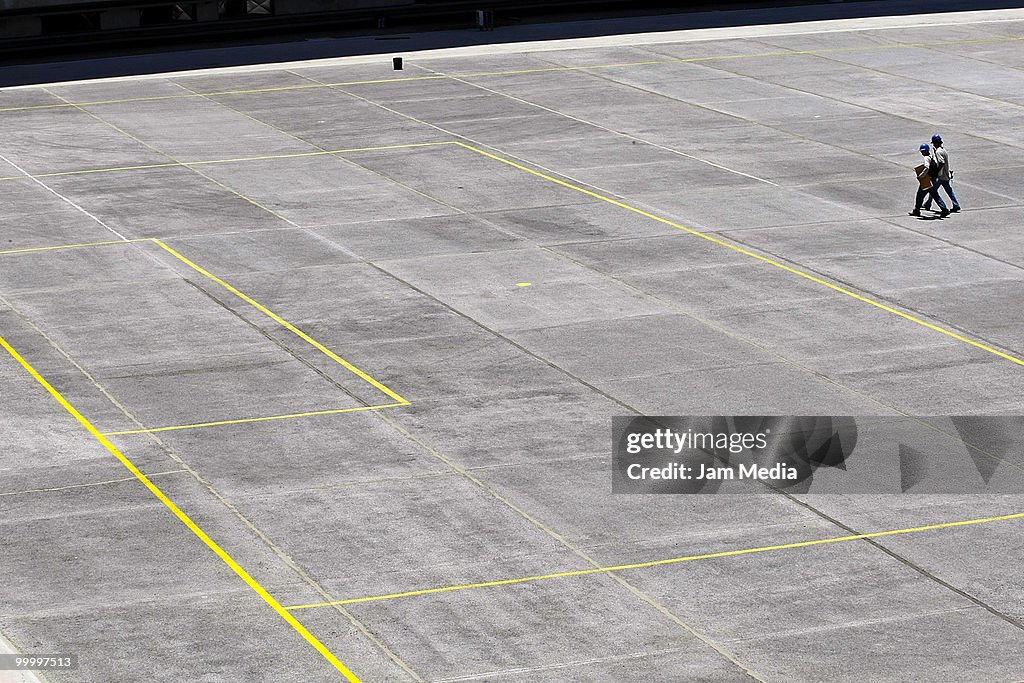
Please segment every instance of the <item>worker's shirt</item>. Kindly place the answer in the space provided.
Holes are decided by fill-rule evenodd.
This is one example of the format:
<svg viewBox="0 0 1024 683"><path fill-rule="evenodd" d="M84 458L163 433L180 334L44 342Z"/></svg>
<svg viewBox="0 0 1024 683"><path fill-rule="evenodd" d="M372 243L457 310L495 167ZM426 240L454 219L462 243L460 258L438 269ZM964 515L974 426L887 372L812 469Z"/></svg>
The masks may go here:
<svg viewBox="0 0 1024 683"><path fill-rule="evenodd" d="M943 147L939 147L934 150L934 154L936 161L939 165L939 170L937 180L942 181L949 181L951 176L949 166L948 154Z"/></svg>
<svg viewBox="0 0 1024 683"><path fill-rule="evenodd" d="M923 167L917 174L919 178L930 178L929 171L931 156L930 154L926 155L922 154L921 157L921 162L917 165L919 166L923 165Z"/></svg>

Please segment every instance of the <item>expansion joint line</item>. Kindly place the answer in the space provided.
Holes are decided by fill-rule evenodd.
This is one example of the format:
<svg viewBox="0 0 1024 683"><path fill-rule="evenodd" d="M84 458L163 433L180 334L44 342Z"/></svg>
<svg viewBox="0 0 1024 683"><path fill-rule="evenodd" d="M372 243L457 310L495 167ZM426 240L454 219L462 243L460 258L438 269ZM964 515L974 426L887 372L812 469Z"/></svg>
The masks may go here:
<svg viewBox="0 0 1024 683"><path fill-rule="evenodd" d="M158 239L152 239L154 243L197 272L218 284L306 342L372 386L391 398L396 404L408 405L409 401L340 356L283 318L220 278L199 266L165 243Z"/></svg>

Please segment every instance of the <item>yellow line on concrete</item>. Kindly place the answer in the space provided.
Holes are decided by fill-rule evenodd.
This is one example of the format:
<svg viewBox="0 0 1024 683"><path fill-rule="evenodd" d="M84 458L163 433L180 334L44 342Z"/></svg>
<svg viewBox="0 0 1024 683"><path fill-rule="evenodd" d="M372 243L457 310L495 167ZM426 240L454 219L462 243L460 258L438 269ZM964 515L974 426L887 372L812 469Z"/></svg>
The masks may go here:
<svg viewBox="0 0 1024 683"><path fill-rule="evenodd" d="M612 198L565 181L465 143L456 141L456 145L556 184L678 229L700 238L780 269L882 310L1019 365L1024 366L1024 360L953 331L934 324L801 270L713 236L643 210Z"/></svg>
<svg viewBox="0 0 1024 683"><path fill-rule="evenodd" d="M220 285L299 337L348 370L391 398L400 406L409 405L408 401L398 394L354 365L339 356L322 344L283 318L223 280L202 268L163 242L157 239L152 239L154 243L194 270Z"/></svg>
<svg viewBox="0 0 1024 683"><path fill-rule="evenodd" d="M40 178L45 178L143 170L163 168L184 167L272 160L291 159L350 153L428 147L455 144L451 141L439 141L435 142L414 143L333 150L321 150L310 152L206 160L137 165L133 166L106 167L43 173L37 174L0 177L0 182Z"/></svg>
<svg viewBox="0 0 1024 683"><path fill-rule="evenodd" d="M258 422L282 420L335 414L377 410L395 407L402 407L410 404L398 402L372 406L362 406L338 409L333 409L258 417L233 419L218 421L140 429L108 432L104 432L103 436L112 436L142 434L231 425Z"/></svg>
<svg viewBox="0 0 1024 683"><path fill-rule="evenodd" d="M77 170L58 172L50 172L39 174L27 174L12 176L0 177L0 181L12 181L36 178L43 178L106 172L136 170L141 170L173 167L182 166L183 164L175 162L167 162L169 163L149 164L120 167L114 167L94 169Z"/></svg>
<svg viewBox="0 0 1024 683"><path fill-rule="evenodd" d="M809 55L893 49L922 48L981 43L992 43L1024 40L1024 36L1007 36L1003 37L914 43L894 43L890 44L801 50L784 50L760 53L689 57L685 58L589 65L541 67L531 69L427 75L422 76L294 85L263 88L227 90L171 95L23 106L0 108L0 113L7 112L69 108L130 103L161 101L246 94L259 94L329 88L480 77L577 71L710 61L751 59L800 55Z"/></svg>
<svg viewBox="0 0 1024 683"><path fill-rule="evenodd" d="M229 567L282 618L340 672L346 680L356 683L360 680L322 643L314 636L226 551L211 538L127 457L118 449L21 356L1 335L0 345L71 415L113 455L162 503L197 537Z"/></svg>
<svg viewBox="0 0 1024 683"><path fill-rule="evenodd" d="M254 300L194 263L156 238L137 238L135 239L59 245L0 251L0 255L18 254L147 242L158 245L197 272L224 287L279 323L365 381L392 398L396 402L380 405L354 407L215 421L130 430L103 432L104 436L127 435L171 431L296 418L364 411L407 406L411 403L346 360L341 358L297 328ZM405 148L410 145L399 145L386 147L362 148L352 151ZM452 142L428 144L455 144Z"/></svg>
<svg viewBox="0 0 1024 683"><path fill-rule="evenodd" d="M999 516L974 519L845 536L711 553L678 557L652 561L531 576L433 588L319 603L288 606L285 610L297 610L372 602L481 588L501 586L555 579L650 568L687 562L723 558L853 541L997 522L1024 518L1024 512Z"/></svg>
<svg viewBox="0 0 1024 683"><path fill-rule="evenodd" d="M79 102L67 102L50 104L32 105L0 108L0 112L10 112L55 109L72 109L77 107L139 102L152 102L183 99L197 97L190 93L184 93L179 95L149 96Z"/></svg>
<svg viewBox="0 0 1024 683"><path fill-rule="evenodd" d="M189 92L175 95L149 96L78 102L72 102L0 108L0 112L10 112L55 109L65 109L91 106L168 101L242 94L257 94L283 92L355 85L366 85L410 81L425 81L452 78L445 75L427 75L427 76L366 80L325 84L317 83L249 89L242 89L202 92Z"/></svg>
<svg viewBox="0 0 1024 683"><path fill-rule="evenodd" d="M141 242L152 241L150 238L137 238L139 239L116 240L87 243L69 244L40 247L25 248L0 251L0 255L5 255L29 253L50 251L68 249L128 244Z"/></svg>

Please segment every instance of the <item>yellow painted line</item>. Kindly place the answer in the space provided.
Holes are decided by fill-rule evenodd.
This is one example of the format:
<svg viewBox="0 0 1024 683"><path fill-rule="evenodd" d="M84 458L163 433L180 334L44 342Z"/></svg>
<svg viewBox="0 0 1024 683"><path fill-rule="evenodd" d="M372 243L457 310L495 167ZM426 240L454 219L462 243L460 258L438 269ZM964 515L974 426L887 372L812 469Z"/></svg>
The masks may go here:
<svg viewBox="0 0 1024 683"><path fill-rule="evenodd" d="M106 167L14 176L0 177L0 182L39 178L46 178L104 173L134 171L152 169L238 163L269 160L293 159L362 152L429 147L454 144L453 141L439 141L435 142L415 143L333 150L321 150L310 152L206 160L137 165L133 166Z"/></svg>
<svg viewBox="0 0 1024 683"><path fill-rule="evenodd" d="M752 59L801 55L808 55L893 49L940 47L967 44L1004 42L1024 40L1024 36L1008 36L1004 37L915 43L903 43L803 50L784 50L760 53L710 56L590 65L541 67L531 69L427 75L423 76L306 84L263 88L215 91L170 95L22 106L0 108L0 112L11 112L82 107L130 103L151 102L246 94L260 94L356 86L452 79L591 70L710 61Z"/></svg>
<svg viewBox="0 0 1024 683"><path fill-rule="evenodd" d="M218 421L140 429L109 432L103 432L104 436L143 434L231 425L317 416L377 410L395 407L404 407L409 403L394 403L372 406L362 406L338 409L333 409L258 417L233 419Z"/></svg>
<svg viewBox="0 0 1024 683"><path fill-rule="evenodd" d="M309 157L361 152L378 151L439 146L453 144L453 141L432 141L434 142L411 143L330 150L321 150L310 152L234 158L219 160L205 160L189 162L182 162L182 165L191 166L252 161Z"/></svg>
<svg viewBox="0 0 1024 683"><path fill-rule="evenodd" d="M0 251L0 255L5 255L29 253L91 247L128 244L140 242L153 241L149 238L139 238L137 239L117 240L86 243L57 245L51 246L27 248Z"/></svg>
<svg viewBox="0 0 1024 683"><path fill-rule="evenodd" d="M688 227L617 200L552 176L465 143L456 141L456 145L548 181L678 229L700 238L780 269L882 310L1019 365L1024 366L1024 360L953 331L934 324L801 270L700 231Z"/></svg>
<svg viewBox="0 0 1024 683"><path fill-rule="evenodd" d="M194 270L220 285L299 337L345 368L394 400L397 405L410 405L407 400L354 365L339 356L322 344L283 318L223 280L202 268L163 242L157 239L152 239L154 243Z"/></svg>
<svg viewBox="0 0 1024 683"><path fill-rule="evenodd" d="M169 163L149 164L130 166L66 171L60 172L51 172L39 174L27 174L12 176L0 177L0 181L9 181L22 180L36 178L43 178L106 172L151 169L174 167L184 165L176 162L167 162Z"/></svg>
<svg viewBox="0 0 1024 683"><path fill-rule="evenodd" d="M285 610L297 610L372 602L482 588L510 585L547 580L650 568L687 562L739 556L783 550L801 548L905 534L916 533L958 527L983 524L1024 518L1024 512L999 516L974 519L845 536L711 553L678 557L652 561L531 576L433 588L327 602L288 606Z"/></svg>
<svg viewBox="0 0 1024 683"><path fill-rule="evenodd" d="M180 95L148 96L140 97L77 102L69 102L0 108L0 112L30 111L52 109L67 109L88 106L140 102L152 102L192 98L199 96L193 93L184 93Z"/></svg>
<svg viewBox="0 0 1024 683"><path fill-rule="evenodd" d="M162 503L197 537L229 567L282 618L344 676L346 680L356 683L360 680L322 643L314 636L228 553L211 538L155 484L138 469L135 464L118 449L24 359L1 335L0 345L71 415L113 455Z"/></svg>
<svg viewBox="0 0 1024 683"><path fill-rule="evenodd" d="M255 94L284 92L356 85L368 85L407 81L420 81L444 79L451 76L437 75L426 76L354 81L325 84L319 83L263 88L199 92L188 92L172 95L154 96L73 102L0 108L0 113L8 112L71 108L106 105L168 101L241 94Z"/></svg>
<svg viewBox="0 0 1024 683"><path fill-rule="evenodd" d="M254 300L194 263L156 238L138 238L134 239L59 245L0 251L0 255L18 254L147 242L158 245L194 270L224 287L279 323L365 381L392 398L396 402L380 405L354 407L244 418L131 430L104 432L104 436L125 435L172 431L258 422L309 417L407 406L411 403L346 360L341 358L294 326ZM405 148L409 145L388 146L384 149ZM383 149L375 147L359 149L355 151ZM455 144L450 142L429 144Z"/></svg>

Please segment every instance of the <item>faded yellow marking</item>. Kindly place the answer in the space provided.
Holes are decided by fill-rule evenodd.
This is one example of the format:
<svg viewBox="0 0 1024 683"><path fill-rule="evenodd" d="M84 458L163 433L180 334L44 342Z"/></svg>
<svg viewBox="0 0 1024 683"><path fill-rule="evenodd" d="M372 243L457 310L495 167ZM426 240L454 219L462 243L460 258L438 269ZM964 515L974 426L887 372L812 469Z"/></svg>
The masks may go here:
<svg viewBox="0 0 1024 683"><path fill-rule="evenodd" d="M237 157L207 160L175 162L129 166L105 167L13 176L0 177L0 181L9 181L82 175L167 168L225 164L272 160L292 159L362 152L428 147L454 144L453 141L430 142L331 150L321 150L309 152L257 156ZM94 246L88 244L80 246Z"/></svg>
<svg viewBox="0 0 1024 683"><path fill-rule="evenodd" d="M403 407L410 403L394 403L372 406L362 406L338 409L333 409L267 416L234 419L179 425L108 432L104 432L104 436L111 436L141 434L193 429L240 424L301 418L316 416L377 410L395 407Z"/></svg>
<svg viewBox="0 0 1024 683"><path fill-rule="evenodd" d="M1024 518L1024 512L999 516L974 519L822 539L671 558L644 562L562 572L425 589L327 602L287 606L286 610L295 610L373 602L475 589L510 585L564 578L642 569L688 562L723 558L853 541L997 522Z"/></svg>

